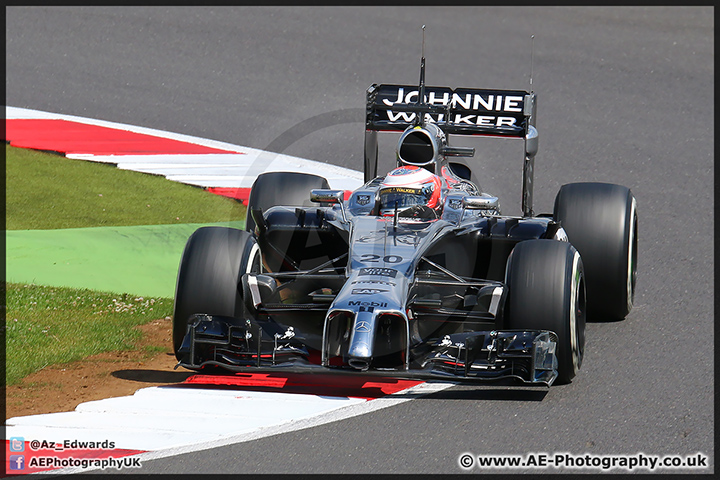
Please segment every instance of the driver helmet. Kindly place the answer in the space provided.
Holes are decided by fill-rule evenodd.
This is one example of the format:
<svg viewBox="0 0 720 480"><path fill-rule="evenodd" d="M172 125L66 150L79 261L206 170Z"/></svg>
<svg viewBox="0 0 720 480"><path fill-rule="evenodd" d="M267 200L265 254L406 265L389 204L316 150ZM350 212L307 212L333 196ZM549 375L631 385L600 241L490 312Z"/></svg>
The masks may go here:
<svg viewBox="0 0 720 480"><path fill-rule="evenodd" d="M379 215L384 216L394 216L396 207L398 212L411 212L408 216L426 218L430 216L437 219L442 204L441 199L442 179L425 169L417 166L409 166L405 165L392 170L385 178L379 188ZM414 209L407 210L411 207L419 207Z"/></svg>

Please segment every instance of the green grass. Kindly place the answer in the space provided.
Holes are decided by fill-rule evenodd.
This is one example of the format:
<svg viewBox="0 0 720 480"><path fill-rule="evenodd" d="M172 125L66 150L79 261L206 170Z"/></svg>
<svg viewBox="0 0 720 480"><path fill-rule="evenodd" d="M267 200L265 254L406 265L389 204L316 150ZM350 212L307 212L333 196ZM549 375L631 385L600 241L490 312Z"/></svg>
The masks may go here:
<svg viewBox="0 0 720 480"><path fill-rule="evenodd" d="M246 208L236 201L209 193L201 189L166 180L162 177L120 170L110 165L68 159L57 155L6 146L6 229L11 230L26 230L185 223L206 223L243 220ZM132 327L172 315L173 300L166 298L144 298L127 294L9 283L6 287L6 381L8 385L16 384L24 377L49 365L71 362L97 353L133 349L141 333ZM153 353L146 349L138 355Z"/></svg>
<svg viewBox="0 0 720 480"><path fill-rule="evenodd" d="M140 339L141 333L132 327L172 315L173 300L163 298L146 298L123 294L117 294L84 290L17 284L7 284L6 349L7 358L6 379L8 386L17 383L24 377L49 365L70 362L101 352L129 350L135 348L135 342Z"/></svg>
<svg viewBox="0 0 720 480"><path fill-rule="evenodd" d="M245 219L245 207L237 201L209 193L200 188L166 180L164 177L117 169L114 165L103 164L80 160L72 160L58 155L6 146L6 230L50 229L112 226L220 222Z"/></svg>

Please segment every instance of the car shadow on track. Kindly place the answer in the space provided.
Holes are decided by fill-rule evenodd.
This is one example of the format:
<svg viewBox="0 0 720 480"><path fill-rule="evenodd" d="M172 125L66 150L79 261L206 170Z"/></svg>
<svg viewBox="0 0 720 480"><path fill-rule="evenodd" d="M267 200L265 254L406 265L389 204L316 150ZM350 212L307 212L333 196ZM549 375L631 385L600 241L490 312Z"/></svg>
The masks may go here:
<svg viewBox="0 0 720 480"><path fill-rule="evenodd" d="M118 370L111 373L112 376L116 378L138 382L148 383L171 384L184 382L188 378L195 374L194 373L185 371L167 371L159 370L137 369L128 369L124 370Z"/></svg>
<svg viewBox="0 0 720 480"><path fill-rule="evenodd" d="M480 400L495 401L510 401L533 402L539 402L543 400L549 391L547 388L515 388L493 387L460 386L444 390L422 397L435 400L469 400L476 401Z"/></svg>
<svg viewBox="0 0 720 480"><path fill-rule="evenodd" d="M111 372L114 377L129 381L159 384L165 384L169 387L185 389L203 389L268 392L294 394L304 394L328 397L344 396L371 399L381 398L389 395L394 398L506 401L541 402L550 390L544 387L527 387L499 382L494 385L456 385L451 388L432 393L425 393L414 391L402 391L393 393L385 388L403 380L378 377L373 378L334 374L314 375L290 374L283 373L261 374L257 377L252 374L224 374L204 375L197 372L142 369L128 369Z"/></svg>

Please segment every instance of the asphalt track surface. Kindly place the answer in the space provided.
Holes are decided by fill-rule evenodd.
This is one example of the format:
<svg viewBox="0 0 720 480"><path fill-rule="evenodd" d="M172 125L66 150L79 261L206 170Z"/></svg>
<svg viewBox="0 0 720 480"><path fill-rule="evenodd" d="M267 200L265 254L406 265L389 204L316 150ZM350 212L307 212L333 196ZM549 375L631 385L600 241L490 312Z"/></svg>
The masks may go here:
<svg viewBox="0 0 720 480"><path fill-rule="evenodd" d="M577 181L604 181L630 186L638 201L640 259L635 308L623 322L588 324L584 367L572 384L531 392L488 387L459 387L354 418L258 440L143 463L142 473L461 473L457 458L466 451L477 455L534 453L688 455L701 452L710 457L708 473L714 471L714 263L713 198L714 12L712 7L587 8L465 7L267 7L189 8L7 7L6 12L6 104L143 126L289 154L361 170L362 166L364 90L372 83L417 83L419 72L421 25L426 24L427 84L437 86L528 89L531 35L535 35L532 88L538 93L539 152L536 160L535 211L549 212L561 184ZM475 172L484 190L500 196L504 214L519 212L522 142L487 140L476 145ZM392 164L394 139L382 139L387 165Z"/></svg>

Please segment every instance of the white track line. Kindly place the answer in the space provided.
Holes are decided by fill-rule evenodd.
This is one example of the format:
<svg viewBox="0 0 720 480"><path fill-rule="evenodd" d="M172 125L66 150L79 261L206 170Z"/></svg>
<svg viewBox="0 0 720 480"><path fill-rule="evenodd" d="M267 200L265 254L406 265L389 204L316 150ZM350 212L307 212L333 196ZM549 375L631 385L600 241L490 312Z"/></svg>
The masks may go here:
<svg viewBox="0 0 720 480"><path fill-rule="evenodd" d="M367 402L362 398L330 397L304 394L265 392L225 389L174 387L165 386L140 389L133 395L88 402L79 405L74 411L12 418L6 422L8 435L34 439L47 438L51 440L68 439L83 441L100 439L113 441L117 449L153 451L177 447L190 447L195 444L216 441L223 438L253 433L258 430L324 414L347 405Z"/></svg>
<svg viewBox="0 0 720 480"><path fill-rule="evenodd" d="M175 421L183 422L198 415L206 415L201 419L195 421L202 426L195 433L196 437L184 444L158 448L132 456L141 462L226 446L318 426L347 419L393 406L455 386L453 383L437 382L427 382L387 396L367 401L362 399L342 397L323 397L329 407L318 412L305 415L299 415L281 420L273 420L261 425L246 429L241 428L214 430L234 416L220 405L217 410L222 410L215 422L204 422L207 418L207 406L212 404L203 404L196 413L188 411L186 417L175 417ZM262 417L264 412L281 408L287 408L288 396L296 396L292 394L269 393L260 402L253 402L256 392L235 391L226 393L247 396L245 403L240 402L233 407L239 410L242 406L254 407L253 411L245 410L245 414L238 414L244 420L249 417ZM90 468L65 468L44 473L55 473L68 474L95 470ZM103 432L93 432L95 440L102 437ZM145 449L137 447L122 447L118 444L117 448ZM215 438L209 439L209 432L214 432ZM296 394L300 396L316 398L312 395ZM129 432L131 437L139 433Z"/></svg>

